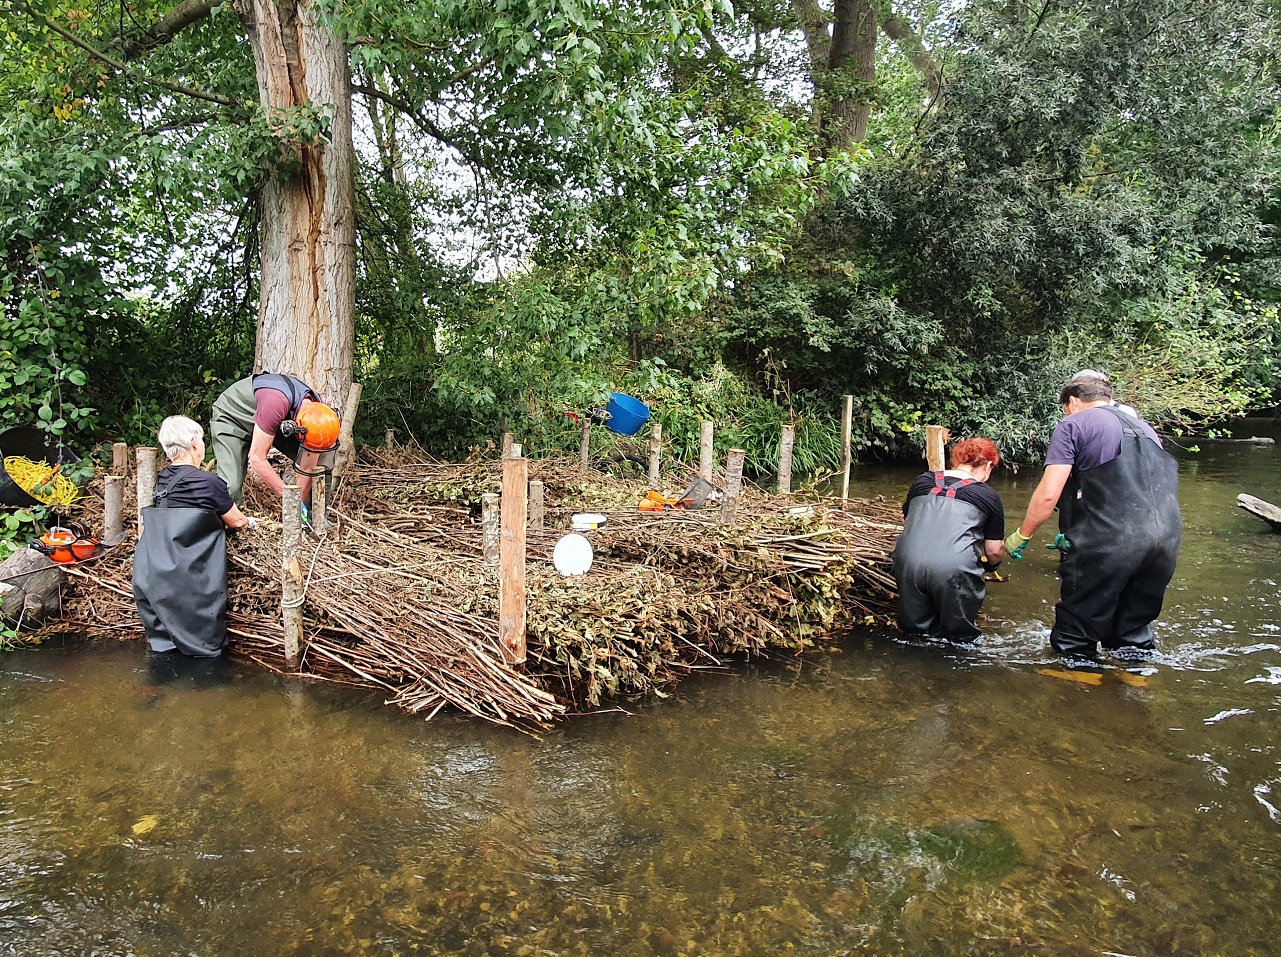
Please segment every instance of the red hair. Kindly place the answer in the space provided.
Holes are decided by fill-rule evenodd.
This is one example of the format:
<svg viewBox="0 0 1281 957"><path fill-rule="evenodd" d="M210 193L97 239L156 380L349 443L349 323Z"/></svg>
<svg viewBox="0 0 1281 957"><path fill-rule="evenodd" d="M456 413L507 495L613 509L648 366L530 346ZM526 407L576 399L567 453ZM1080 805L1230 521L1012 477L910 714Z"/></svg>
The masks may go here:
<svg viewBox="0 0 1281 957"><path fill-rule="evenodd" d="M992 440L982 437L975 437L961 440L953 445L950 451L949 458L950 467L981 465L985 462L989 462L995 467L1001 460L995 444Z"/></svg>

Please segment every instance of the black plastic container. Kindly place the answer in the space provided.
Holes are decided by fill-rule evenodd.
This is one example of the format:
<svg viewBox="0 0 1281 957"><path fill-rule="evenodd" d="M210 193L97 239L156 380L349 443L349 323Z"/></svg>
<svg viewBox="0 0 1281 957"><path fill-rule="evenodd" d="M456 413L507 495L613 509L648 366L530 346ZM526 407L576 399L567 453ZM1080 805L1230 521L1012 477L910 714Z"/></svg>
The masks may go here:
<svg viewBox="0 0 1281 957"><path fill-rule="evenodd" d="M21 456L36 462L45 461L52 465L61 464L65 468L79 461L78 457L68 449L50 445L50 435L34 427L17 427L0 433L0 459L11 456ZM42 504L19 487L5 469L0 466L0 507L26 508Z"/></svg>

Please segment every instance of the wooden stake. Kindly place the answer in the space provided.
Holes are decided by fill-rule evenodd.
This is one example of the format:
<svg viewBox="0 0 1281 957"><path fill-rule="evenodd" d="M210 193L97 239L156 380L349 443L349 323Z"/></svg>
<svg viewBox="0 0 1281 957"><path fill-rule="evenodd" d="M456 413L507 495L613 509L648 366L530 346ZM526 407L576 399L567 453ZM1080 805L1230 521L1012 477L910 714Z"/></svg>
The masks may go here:
<svg viewBox="0 0 1281 957"><path fill-rule="evenodd" d="M662 437L662 424L655 422L652 427L649 445L648 478L650 487L657 490L660 477L661 465Z"/></svg>
<svg viewBox="0 0 1281 957"><path fill-rule="evenodd" d="M544 483L540 480L530 480L529 485L529 527L536 529L544 529L545 519L544 496Z"/></svg>
<svg viewBox="0 0 1281 957"><path fill-rule="evenodd" d="M514 448L514 454L503 461L501 517L501 545L499 637L504 659L511 666L523 666L526 657L526 541L528 463Z"/></svg>
<svg viewBox="0 0 1281 957"><path fill-rule="evenodd" d="M281 574L282 592L281 604L284 639L284 656L286 669L296 670L300 663L303 632L302 605L304 594L302 569L298 554L301 535L300 491L298 485L290 484L285 486L282 497L282 570Z"/></svg>
<svg viewBox="0 0 1281 957"><path fill-rule="evenodd" d="M341 477L356 457L353 441L353 428L363 389L362 383L353 382L348 394L341 421L339 439L340 446L336 455L333 473L337 479Z"/></svg>
<svg viewBox="0 0 1281 957"><path fill-rule="evenodd" d="M841 467L842 473L841 496L843 503L848 500L852 459L852 421L853 395L843 395L843 406L841 430Z"/></svg>
<svg viewBox="0 0 1281 957"><path fill-rule="evenodd" d="M699 476L709 482L713 480L714 462L714 422L705 420L700 423L700 461Z"/></svg>
<svg viewBox="0 0 1281 957"><path fill-rule="evenodd" d="M121 476L127 476L128 472L128 445L124 442L114 442L112 446L112 461L111 474Z"/></svg>
<svg viewBox="0 0 1281 957"><path fill-rule="evenodd" d="M496 567L500 562L500 496L495 493L484 493L482 497L482 547L484 565Z"/></svg>
<svg viewBox="0 0 1281 957"><path fill-rule="evenodd" d="M736 518L736 513L741 492L742 474L746 452L741 449L732 449L728 451L724 492L724 498L722 503L720 520L722 525L732 525Z"/></svg>
<svg viewBox="0 0 1281 957"><path fill-rule="evenodd" d="M310 510L310 521L314 534L318 536L325 534L327 527L327 476L323 473L313 478L312 491L312 506Z"/></svg>
<svg viewBox="0 0 1281 957"><path fill-rule="evenodd" d="M926 454L929 471L936 472L944 470L945 466L945 446L950 437L948 430L941 426L931 425L926 427Z"/></svg>
<svg viewBox="0 0 1281 957"><path fill-rule="evenodd" d="M513 434L507 431L502 431L500 441L501 457L505 459L511 456L513 444Z"/></svg>
<svg viewBox="0 0 1281 957"><path fill-rule="evenodd" d="M157 450L153 447L140 447L135 448L136 490L137 526L138 537L141 538L143 531L143 509L154 504L154 495L157 478Z"/></svg>
<svg viewBox="0 0 1281 957"><path fill-rule="evenodd" d="M122 473L105 476L104 483L104 524L103 543L112 546L124 538L124 489L126 478Z"/></svg>
<svg viewBox="0 0 1281 957"><path fill-rule="evenodd" d="M590 455L591 430L593 424L589 415L584 413L581 424L580 449L580 465L585 468L589 465Z"/></svg>
<svg viewBox="0 0 1281 957"><path fill-rule="evenodd" d="M384 449L389 451L394 449L395 443L394 438L395 434L395 430L391 428L386 428L384 436Z"/></svg>
<svg viewBox="0 0 1281 957"><path fill-rule="evenodd" d="M792 460L795 436L795 428L791 425L783 425L781 434L778 471L778 490L780 494L791 494L791 482Z"/></svg>

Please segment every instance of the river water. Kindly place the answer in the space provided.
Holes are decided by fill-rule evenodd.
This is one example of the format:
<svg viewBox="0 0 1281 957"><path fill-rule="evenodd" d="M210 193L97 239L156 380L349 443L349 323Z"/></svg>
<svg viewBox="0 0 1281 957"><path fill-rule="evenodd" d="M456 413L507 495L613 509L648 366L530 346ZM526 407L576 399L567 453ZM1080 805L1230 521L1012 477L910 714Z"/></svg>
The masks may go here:
<svg viewBox="0 0 1281 957"><path fill-rule="evenodd" d="M1203 442L1200 453L1180 453L1185 533L1180 564L1158 632L1161 652L1144 667L1110 668L1092 685L1058 676L1046 642L1058 586L1043 533L1007 583L990 587L984 640L973 651L906 645L887 632L862 632L804 661L748 666L687 682L667 698L618 713L576 719L537 739L448 715L424 724L361 692L288 682L233 663L163 672L149 667L141 642L77 644L0 655L0 955L379 954L648 955L1260 955L1281 953L1281 764L1276 723L1281 703L1280 537L1234 506L1239 491L1281 502L1277 448ZM860 467L854 493L901 497L915 472ZM1017 519L1038 476L1028 470L993 482ZM1275 425L1250 423L1237 433L1278 435Z"/></svg>

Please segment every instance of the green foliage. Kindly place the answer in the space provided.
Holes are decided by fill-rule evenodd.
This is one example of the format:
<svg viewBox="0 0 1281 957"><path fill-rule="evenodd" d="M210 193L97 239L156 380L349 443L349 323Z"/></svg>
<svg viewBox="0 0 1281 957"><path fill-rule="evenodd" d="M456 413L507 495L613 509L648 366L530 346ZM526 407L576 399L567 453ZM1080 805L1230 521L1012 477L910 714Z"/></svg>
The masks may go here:
<svg viewBox="0 0 1281 957"><path fill-rule="evenodd" d="M36 425L60 442L88 426L94 410L82 400L80 390L87 382L89 323L113 307L90 247L77 244L77 216L107 172L107 158L100 153L82 152L72 143L41 151L32 147L39 126L21 114L12 118L0 117L0 426Z"/></svg>
<svg viewBox="0 0 1281 957"><path fill-rule="evenodd" d="M1035 459L1054 419L1057 385L1079 366L1105 367L1150 419L1172 423L1211 420L1276 401L1278 22L1266 0L1124 0L1104 5L1028 7L980 0L940 15L937 4L895 4L945 77L941 98L927 104L922 73L886 42L879 46L871 128L861 150L824 159L811 108L815 81L794 5L779 2L615 4L604 0L323 0L315 9L350 45L358 115L357 219L356 376L366 384L358 436L377 443L387 425L445 455L490 442L504 420L532 451L577 449L578 429L560 413L601 404L612 389L650 401L675 455L693 461L701 418L718 422L718 452L742 446L754 472L772 472L782 423L797 426L796 472L835 468L840 395L855 395L854 444L868 454L917 454L925 421L992 435L1015 461ZM183 411L202 419L212 398L253 363L257 294L255 192L267 176L291 176L301 148L323 148L334 114L330 103L268 114L259 108L251 51L231 3L157 45L138 43L173 4L146 0L127 11L32 0L0 0L6 24L0 50L0 425L35 423L68 442L149 438L162 415Z"/></svg>

